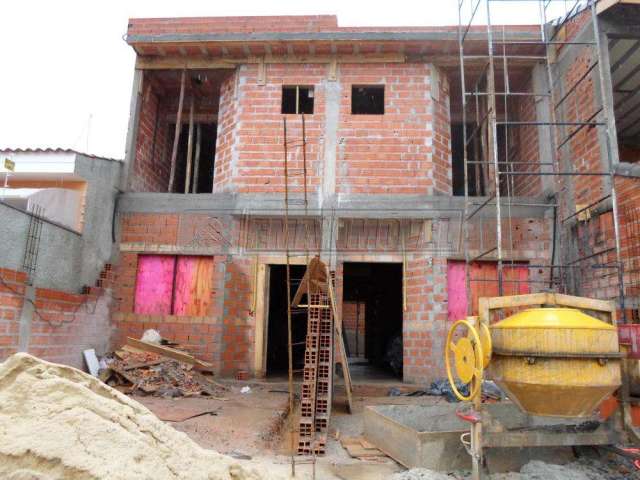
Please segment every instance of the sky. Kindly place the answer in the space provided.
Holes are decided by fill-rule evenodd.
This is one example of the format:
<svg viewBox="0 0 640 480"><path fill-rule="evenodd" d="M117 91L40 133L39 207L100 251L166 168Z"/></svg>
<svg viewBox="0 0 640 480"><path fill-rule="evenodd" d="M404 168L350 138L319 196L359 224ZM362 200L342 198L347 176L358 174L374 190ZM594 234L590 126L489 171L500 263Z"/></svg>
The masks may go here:
<svg viewBox="0 0 640 480"><path fill-rule="evenodd" d="M128 17L139 17L326 14L336 14L341 26L458 25L457 0L396 0L392 2L349 0L235 0L231 1L209 0L5 0L0 3L0 57L4 66L0 72L0 148L52 147L73 148L84 152L115 158L123 158L128 119L135 54L124 42ZM501 2L492 13L492 23L518 24L539 22L537 2L524 4ZM478 22L484 22L483 15L478 15Z"/></svg>

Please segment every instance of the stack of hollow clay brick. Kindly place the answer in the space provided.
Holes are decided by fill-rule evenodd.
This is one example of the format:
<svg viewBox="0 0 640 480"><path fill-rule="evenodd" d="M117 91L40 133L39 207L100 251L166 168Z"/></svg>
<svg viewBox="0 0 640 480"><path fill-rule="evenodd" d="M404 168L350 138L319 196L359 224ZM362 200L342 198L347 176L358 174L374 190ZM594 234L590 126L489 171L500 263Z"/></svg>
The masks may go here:
<svg viewBox="0 0 640 480"><path fill-rule="evenodd" d="M332 389L333 355L333 314L327 293L320 292L309 295L309 307L305 355L304 374L302 387L299 429L298 454L303 455L324 455L331 409Z"/></svg>

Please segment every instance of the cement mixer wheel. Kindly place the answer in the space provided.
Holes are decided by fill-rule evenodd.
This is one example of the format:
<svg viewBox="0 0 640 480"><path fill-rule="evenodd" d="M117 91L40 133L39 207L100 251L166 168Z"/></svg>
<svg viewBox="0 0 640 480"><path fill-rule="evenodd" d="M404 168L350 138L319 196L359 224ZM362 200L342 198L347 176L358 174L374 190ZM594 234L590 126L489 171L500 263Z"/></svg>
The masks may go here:
<svg viewBox="0 0 640 480"><path fill-rule="evenodd" d="M485 359L483 352L482 343L477 329L467 320L458 320L450 328L447 336L445 348L445 363L448 379L455 395L460 401L469 401L475 398L479 393L481 389ZM463 395L457 388L453 373L454 367L457 376L464 385L471 384L470 392L468 396ZM463 327L467 329L467 335L454 342L454 335L457 329Z"/></svg>

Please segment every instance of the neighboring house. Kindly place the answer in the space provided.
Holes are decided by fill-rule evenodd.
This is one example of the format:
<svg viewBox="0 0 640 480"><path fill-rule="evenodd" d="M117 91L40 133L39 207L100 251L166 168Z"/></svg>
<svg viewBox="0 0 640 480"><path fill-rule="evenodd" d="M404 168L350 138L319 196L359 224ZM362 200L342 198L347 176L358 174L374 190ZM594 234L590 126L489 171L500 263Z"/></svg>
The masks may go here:
<svg viewBox="0 0 640 480"><path fill-rule="evenodd" d="M121 161L89 155L66 149L0 149L0 166L6 157L15 163L15 172L0 171L0 215L3 220L0 224L0 235L10 248L4 248L0 253L0 267L22 271L25 264L25 251L29 237L29 230L34 212L39 211L42 219L42 225L34 254L36 258L31 280L34 286L80 292L83 286L93 286L105 264L111 260L114 234L112 228L120 177Z"/></svg>
<svg viewBox="0 0 640 480"><path fill-rule="evenodd" d="M0 236L2 243L0 254L0 359L18 351L27 351L44 359L84 368L82 353L83 349L92 348L103 355L110 346L112 328L110 323L111 296L108 287L110 264L114 250L114 217L122 165L121 161L89 155L66 149L0 149ZM3 169L5 158L15 163L14 172Z"/></svg>

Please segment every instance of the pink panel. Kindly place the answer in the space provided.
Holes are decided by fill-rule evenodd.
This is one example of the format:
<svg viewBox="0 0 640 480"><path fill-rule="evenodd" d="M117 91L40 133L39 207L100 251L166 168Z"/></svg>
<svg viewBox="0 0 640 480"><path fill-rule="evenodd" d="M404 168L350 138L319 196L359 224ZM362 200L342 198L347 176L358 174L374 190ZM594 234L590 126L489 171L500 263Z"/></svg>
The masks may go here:
<svg viewBox="0 0 640 480"><path fill-rule="evenodd" d="M173 311L174 315L201 316L207 316L211 299L211 282L213 261L213 257L195 256L180 256L177 261Z"/></svg>
<svg viewBox="0 0 640 480"><path fill-rule="evenodd" d="M449 261L447 278L448 286L448 321L454 321L465 318L467 314L467 301L465 285L465 266L464 262L458 261Z"/></svg>
<svg viewBox="0 0 640 480"><path fill-rule="evenodd" d="M176 260L174 256L156 255L140 255L138 258L138 267L136 281L135 303L134 312L140 314L152 314L171 315L171 309L174 271Z"/></svg>

